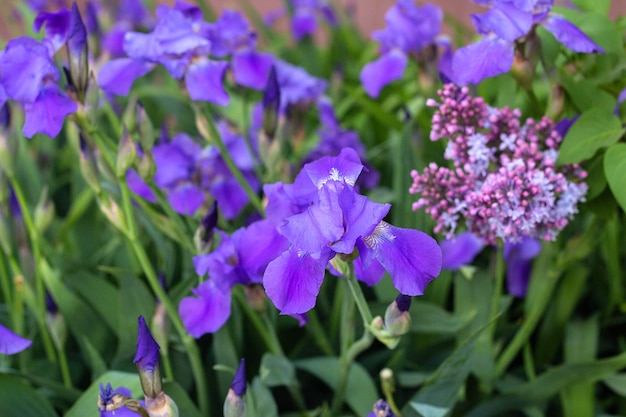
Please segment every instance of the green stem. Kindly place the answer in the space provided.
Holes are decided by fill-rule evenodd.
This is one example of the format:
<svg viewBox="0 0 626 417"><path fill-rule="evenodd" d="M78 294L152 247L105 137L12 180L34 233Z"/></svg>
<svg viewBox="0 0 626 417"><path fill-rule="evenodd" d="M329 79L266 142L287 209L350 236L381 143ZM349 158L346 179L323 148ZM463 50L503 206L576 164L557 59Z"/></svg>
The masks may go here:
<svg viewBox="0 0 626 417"><path fill-rule="evenodd" d="M311 334L318 346L326 355L330 356L334 356L335 354L329 339L326 334L323 330L318 317L316 310L310 310L307 314L309 319L306 328Z"/></svg>
<svg viewBox="0 0 626 417"><path fill-rule="evenodd" d="M235 164L226 147L219 132L216 127L210 116L203 116L203 118L210 131L211 138L204 138L211 143L214 143L218 148L221 156L231 172L245 192L250 200L251 203L260 214L265 218L265 211L260 198L252 189L240 170Z"/></svg>
<svg viewBox="0 0 626 417"><path fill-rule="evenodd" d="M9 311L13 312L13 298L12 283L6 266L5 259L5 255L3 251L0 254L0 281L2 292L4 296L4 301L7 305ZM11 255L7 254L9 256Z"/></svg>
<svg viewBox="0 0 626 417"><path fill-rule="evenodd" d="M547 277L544 278L548 280L547 285L537 298L536 305L540 307L532 308L522 325L498 359L496 365L496 376L502 375L507 368L516 356L520 349L524 347L539 321L543 313L551 300L554 289L558 280L558 275L556 271L550 270Z"/></svg>
<svg viewBox="0 0 626 417"><path fill-rule="evenodd" d="M159 282L157 274L152 265L143 247L138 240L137 235L137 226L134 218L132 202L129 189L124 176L118 177L121 191L123 211L128 228L126 235L133 251L138 260L152 290L162 303L172 324L182 341L186 349L190 362L194 379L196 383L197 396L201 411L205 414L209 413L208 391L202 363L197 346L194 339L188 335L175 307L173 303Z"/></svg>
<svg viewBox="0 0 626 417"><path fill-rule="evenodd" d="M56 362L56 356L53 342L46 324L45 313L46 315L45 304L45 298L46 294L45 285L39 269L41 257L39 235L35 227L33 219L24 194L21 185L14 175L8 175L11 185L19 204L30 241L33 256L35 289L35 294L37 307L36 311L37 321L41 331L47 358L53 362Z"/></svg>
<svg viewBox="0 0 626 417"><path fill-rule="evenodd" d="M499 239L497 243L496 256L495 278L489 321L491 322L490 329L490 333L492 337L495 332L496 325L496 321L495 319L498 313L500 300L502 295L504 282L504 270L503 241Z"/></svg>
<svg viewBox="0 0 626 417"><path fill-rule="evenodd" d="M363 293L359 285L354 276L354 271L353 264L349 263L348 269L345 275L345 280L346 284L349 288L354 300L349 300L344 304L344 308L348 311L354 307L355 302L363 321L364 332L361 338L352 344L349 348L345 349L342 342L342 350L339 362L339 379L334 399L331 407L332 415L338 415L342 407L347 389L347 385L350 367L358 355L368 349L374 341L374 337L369 330L369 326L372 321L372 315ZM346 331L349 325L353 329L354 327L351 322L354 318L349 315L342 315L342 332ZM348 330L349 333L354 330Z"/></svg>
<svg viewBox="0 0 626 417"><path fill-rule="evenodd" d="M69 370L69 366L67 361L67 357L62 347L58 345L58 351L57 349L59 361L63 381L63 385L67 388L71 388L73 387L71 379L71 375Z"/></svg>

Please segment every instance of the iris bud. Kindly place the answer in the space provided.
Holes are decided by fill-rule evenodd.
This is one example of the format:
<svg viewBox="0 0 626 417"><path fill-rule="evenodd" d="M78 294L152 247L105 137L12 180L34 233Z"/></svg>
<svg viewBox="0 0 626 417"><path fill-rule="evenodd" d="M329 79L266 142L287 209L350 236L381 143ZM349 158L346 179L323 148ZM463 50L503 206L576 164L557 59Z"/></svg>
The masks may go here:
<svg viewBox="0 0 626 417"><path fill-rule="evenodd" d="M246 392L245 365L245 359L242 358L239 366L236 372L232 383L226 398L223 409L223 413L224 417L242 417L245 415L246 407L245 402L243 397Z"/></svg>
<svg viewBox="0 0 626 417"><path fill-rule="evenodd" d="M83 104L84 100L89 78L88 53L87 31L77 6L76 3L73 3L70 18L70 23L67 41L67 49L69 64L69 71L71 84L75 91L78 99Z"/></svg>

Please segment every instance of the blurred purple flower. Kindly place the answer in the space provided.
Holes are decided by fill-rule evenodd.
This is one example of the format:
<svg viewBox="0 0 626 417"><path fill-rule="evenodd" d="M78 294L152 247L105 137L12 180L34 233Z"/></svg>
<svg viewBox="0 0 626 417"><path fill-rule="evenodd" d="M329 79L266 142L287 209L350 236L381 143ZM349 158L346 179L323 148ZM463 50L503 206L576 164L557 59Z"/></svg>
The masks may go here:
<svg viewBox="0 0 626 417"><path fill-rule="evenodd" d="M326 21L329 25L334 26L338 25L338 19L330 3L326 0L291 0L290 2L293 9L290 25L293 36L297 40L309 35L313 35L316 31L320 20ZM271 25L277 20L286 15L286 7L280 7L267 14L264 20L267 25Z"/></svg>
<svg viewBox="0 0 626 417"><path fill-rule="evenodd" d="M449 239L444 240L439 244L442 252L442 268L454 271L463 266L470 264L478 253L483 249L484 243L482 239L470 232L463 232Z"/></svg>
<svg viewBox="0 0 626 417"><path fill-rule="evenodd" d="M507 72L513 64L516 41L530 32L534 25L541 25L552 34L566 47L576 52L589 53L597 52L604 53L604 50L576 26L561 16L550 11L553 5L554 0L531 0L525 1L494 0L490 1L474 1L481 5L491 7L485 14L472 14L472 21L478 33L485 36L480 40L473 44L460 48L455 53L452 61L453 81L459 85L465 85L469 83L477 83L486 78Z"/></svg>
<svg viewBox="0 0 626 417"><path fill-rule="evenodd" d="M31 341L13 332L9 329L0 324L0 354L9 355L16 354L30 347L32 343Z"/></svg>
<svg viewBox="0 0 626 417"><path fill-rule="evenodd" d="M395 415L387 402L381 399L376 402L373 407L373 411L369 412L366 417L395 417Z"/></svg>
<svg viewBox="0 0 626 417"><path fill-rule="evenodd" d="M59 80L59 75L47 46L37 40L25 37L10 40L0 58L0 82L7 97L22 104L25 114L25 123L22 131L24 136L31 137L37 133L43 133L54 138L61 130L65 117L77 110L77 104L64 93L57 84Z"/></svg>
<svg viewBox="0 0 626 417"><path fill-rule="evenodd" d="M525 297L532 268L532 260L541 252L541 242L537 239L528 237L524 237L520 242L514 243L505 243L504 250L504 258L507 265L507 287L509 293L517 297Z"/></svg>
<svg viewBox="0 0 626 417"><path fill-rule="evenodd" d="M361 72L360 78L366 92L372 97L377 97L383 87L395 80L400 79L404 73L410 54L418 53L427 46L434 45L441 30L441 25L443 18L443 13L440 7L430 4L426 4L420 7L415 5L414 0L397 0L396 4L389 9L385 16L387 28L373 32L372 37L379 42L382 56L376 60L367 64Z"/></svg>
<svg viewBox="0 0 626 417"><path fill-rule="evenodd" d="M315 102L322 96L327 87L327 81L314 77L301 68L278 59L274 62L280 93L280 109L282 113L291 105L301 104Z"/></svg>
<svg viewBox="0 0 626 417"><path fill-rule="evenodd" d="M102 37L102 47L106 50L114 57L121 57L125 55L124 48L124 38L127 32L131 32L138 29L152 29L154 25L153 19L150 15L149 11L141 0L120 0L117 14L114 18L114 23L110 30Z"/></svg>

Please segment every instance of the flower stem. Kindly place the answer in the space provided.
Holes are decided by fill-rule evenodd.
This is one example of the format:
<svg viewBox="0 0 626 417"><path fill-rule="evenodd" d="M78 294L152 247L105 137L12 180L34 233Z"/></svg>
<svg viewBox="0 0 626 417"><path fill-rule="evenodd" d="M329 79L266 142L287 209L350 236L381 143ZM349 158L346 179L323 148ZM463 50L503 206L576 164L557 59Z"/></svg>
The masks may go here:
<svg viewBox="0 0 626 417"><path fill-rule="evenodd" d="M122 199L122 205L127 226L126 236L135 255L138 260L152 290L162 303L173 326L179 335L186 349L190 362L195 382L199 405L202 412L206 415L209 411L208 392L202 364L197 346L194 339L188 335L173 303L159 282L158 277L143 247L138 240L137 235L137 227L133 213L132 201L129 188L124 176L120 176L118 179L121 191Z"/></svg>
<svg viewBox="0 0 626 417"><path fill-rule="evenodd" d="M352 263L349 263L345 277L345 281L354 300L347 296L344 305L344 309L349 310L354 308L355 302L363 321L364 332L360 339L353 343L346 349L344 350L343 337L341 355L339 361L339 379L334 399L331 408L331 415L339 415L346 394L350 367L358 355L368 349L374 341L374 337L369 330L369 326L372 320L372 315L363 293L354 275L354 268ZM342 314L342 324L341 329L342 333L346 331L353 332L353 314Z"/></svg>
<svg viewBox="0 0 626 417"><path fill-rule="evenodd" d="M491 322L490 329L491 338L494 335L496 326L496 320L495 319L498 313L500 300L502 296L504 283L504 245L502 240L497 240L496 257L495 278L489 321Z"/></svg>

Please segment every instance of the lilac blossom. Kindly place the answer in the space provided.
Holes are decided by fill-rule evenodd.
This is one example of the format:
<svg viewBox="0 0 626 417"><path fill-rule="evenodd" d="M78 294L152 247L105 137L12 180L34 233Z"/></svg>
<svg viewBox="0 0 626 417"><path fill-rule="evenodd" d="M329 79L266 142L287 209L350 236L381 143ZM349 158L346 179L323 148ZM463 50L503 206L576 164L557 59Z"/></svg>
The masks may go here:
<svg viewBox="0 0 626 417"><path fill-rule="evenodd" d="M395 287L404 295L421 295L427 283L439 273L441 266L441 252L434 239L419 231L394 227L382 220L390 209L389 204L378 204L357 193L353 186L364 167L354 149L346 148L337 157L325 157L305 165L293 185L279 184L266 188L269 200L267 208L268 216L283 217L283 222L276 230L290 242L290 247L268 265L263 276L263 282L268 296L283 315L303 313L313 308L324 277L328 262L337 254L350 255L357 247L362 268L355 267L355 275L372 285L382 278L383 268L389 272ZM377 272L371 276L362 273L371 269Z"/></svg>
<svg viewBox="0 0 626 417"><path fill-rule="evenodd" d="M17 101L24 107L25 121L22 133L27 137L31 137L38 133L43 133L54 138L61 130L65 117L77 110L77 104L66 95L57 84L59 80L59 73L52 59L51 50L42 42L26 37L21 37L9 41L5 49L0 55L0 84L4 93L0 92L0 101L10 99Z"/></svg>
<svg viewBox="0 0 626 417"><path fill-rule="evenodd" d="M568 48L576 52L587 53L599 52L604 53L603 49L577 27L563 17L550 11L553 5L554 0L538 0L520 1L500 0L474 2L491 8L484 14L472 14L472 20L476 29L483 37L477 42L459 49L455 53L452 60L453 81L459 85L479 82L483 79L510 71L513 64L515 53L515 43L532 31L536 25L540 25L554 35L558 41Z"/></svg>
<svg viewBox="0 0 626 417"><path fill-rule="evenodd" d="M524 236L552 241L577 211L577 204L583 201L588 186L582 181L587 173L575 164L557 167L558 147L562 139L553 122L545 117L539 121L528 119L522 126L519 110L490 108L483 99L470 97L466 87L461 88L448 84L439 93L442 101L439 105L431 99L427 104L439 107L433 117L431 140L448 139L444 157L453 162L454 168L439 167L432 162L421 174L412 170L413 183L409 192L421 194L421 198L413 204L414 211L423 208L437 221L436 232L442 232L450 239L461 224L491 245L498 239L518 243Z"/></svg>
<svg viewBox="0 0 626 417"><path fill-rule="evenodd" d="M383 87L395 80L400 79L404 73L410 55L420 53L423 49L436 43L435 37L440 34L443 17L443 12L439 7L431 4L425 4L421 7L416 5L412 0L399 0L387 12L385 16L387 27L382 30L375 31L371 36L380 43L381 57L365 66L361 72L360 78L366 92L372 97L377 97Z"/></svg>
<svg viewBox="0 0 626 417"><path fill-rule="evenodd" d="M0 354L9 355L16 354L30 347L32 343L31 341L15 333L9 329L5 327L0 324Z"/></svg>
<svg viewBox="0 0 626 417"><path fill-rule="evenodd" d="M209 145L203 148L187 135L183 133L174 136L171 141L155 145L152 151L156 167L154 178L155 184L166 192L168 201L176 212L186 215L192 215L202 208L208 205L209 198L216 200L225 219L234 219L249 201L248 195L231 173L215 145ZM258 189L259 184L254 174L253 161L243 137L231 131L225 122L219 122L217 126L225 145L235 164L253 189ZM134 193L153 203L156 199L149 187L135 171L127 171L129 186Z"/></svg>

